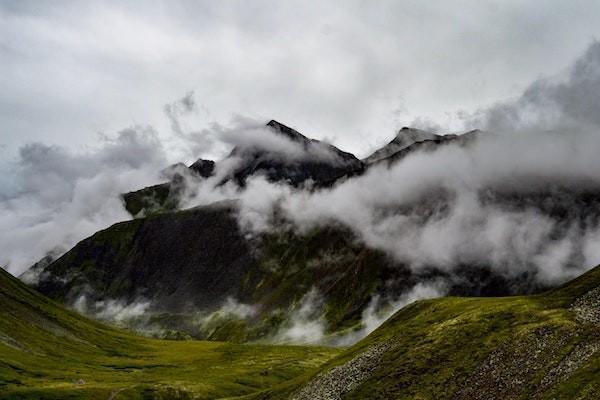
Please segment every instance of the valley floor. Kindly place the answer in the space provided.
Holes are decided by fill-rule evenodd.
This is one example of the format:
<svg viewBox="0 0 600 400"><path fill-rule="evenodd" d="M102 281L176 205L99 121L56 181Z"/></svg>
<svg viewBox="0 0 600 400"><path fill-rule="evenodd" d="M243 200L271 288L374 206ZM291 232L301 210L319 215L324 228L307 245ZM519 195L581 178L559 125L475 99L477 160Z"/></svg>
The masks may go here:
<svg viewBox="0 0 600 400"><path fill-rule="evenodd" d="M179 398L210 399L248 395L290 380L316 368L337 354L340 350L316 347L252 345L240 345L218 342L188 341L168 341L145 338L113 329L86 319L61 307L30 289L0 269L0 398L5 399L156 399Z"/></svg>

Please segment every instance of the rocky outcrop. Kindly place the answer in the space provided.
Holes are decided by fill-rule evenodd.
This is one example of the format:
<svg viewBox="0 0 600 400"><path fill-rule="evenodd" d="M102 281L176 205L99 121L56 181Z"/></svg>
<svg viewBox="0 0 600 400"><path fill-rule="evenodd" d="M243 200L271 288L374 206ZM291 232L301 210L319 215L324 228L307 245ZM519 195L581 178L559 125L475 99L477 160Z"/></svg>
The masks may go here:
<svg viewBox="0 0 600 400"><path fill-rule="evenodd" d="M189 166L189 169L193 171L203 178L208 178L213 174L215 166L215 162L211 160L199 159Z"/></svg>

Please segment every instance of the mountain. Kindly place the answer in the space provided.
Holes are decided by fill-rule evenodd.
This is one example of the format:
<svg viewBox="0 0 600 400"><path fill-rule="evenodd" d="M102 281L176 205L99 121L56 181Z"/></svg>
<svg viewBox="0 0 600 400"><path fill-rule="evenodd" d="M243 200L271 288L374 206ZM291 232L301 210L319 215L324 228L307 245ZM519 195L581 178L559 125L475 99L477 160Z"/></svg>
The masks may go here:
<svg viewBox="0 0 600 400"><path fill-rule="evenodd" d="M211 160L198 159L194 163L189 166L189 169L193 171L203 178L208 178L213 174L215 166L215 162Z"/></svg>
<svg viewBox="0 0 600 400"><path fill-rule="evenodd" d="M169 329L181 330L196 337L243 341L263 338L275 332L295 310L305 295L314 288L326 301L326 317L330 331L337 331L358 322L362 311L376 291L402 291L415 282L404 268L391 260L382 253L357 244L352 234L346 229L333 227L312 232L304 236L285 231L249 238L238 228L236 202L226 202L173 213L164 213L117 224L82 241L70 251L43 269L36 286L38 290L54 299L73 306L83 295L89 305L104 301L117 300L130 305L143 300L151 303L147 315L153 315L153 319L145 322ZM208 326L203 323L224 307L229 299L252 307L257 313L246 318L225 318ZM397 277L397 285L383 284ZM236 328L225 332L224 327ZM192 325L187 321L200 321Z"/></svg>
<svg viewBox="0 0 600 400"><path fill-rule="evenodd" d="M193 341L165 341L144 338L97 323L64 308L29 288L0 268L0 399L192 399L212 399L248 395L291 380L314 369L340 351L318 347L239 345L225 343Z"/></svg>
<svg viewBox="0 0 600 400"><path fill-rule="evenodd" d="M600 399L600 266L558 289L540 295L497 298L461 298L451 297L415 302L399 311L369 336L330 361L310 378L304 378L258 395L253 399L391 399Z"/></svg>
<svg viewBox="0 0 600 400"><path fill-rule="evenodd" d="M131 192L123 194L122 196L126 210L133 216L176 210L180 204L180 198L185 188L185 177L189 176L199 179L206 179L213 175L215 166L215 162L211 160L199 159L188 167L181 163L175 164L168 167L161 171L161 175L167 180L167 182L155 185Z"/></svg>
<svg viewBox="0 0 600 400"><path fill-rule="evenodd" d="M188 167L193 177L208 178L222 165L232 169L225 172L221 180L214 184L221 185L231 181L243 187L249 177L261 175L271 182L284 182L295 187L305 185L328 186L341 178L358 174L364 170L364 164L353 155L342 151L330 144L306 137L297 131L272 119L265 126L268 131L284 140L287 149L274 149L258 145L236 146L225 159L218 163L200 159ZM126 209L134 216L178 209L180 197L185 188L184 169L169 167L179 173L171 173L168 182L124 194L123 198Z"/></svg>
<svg viewBox="0 0 600 400"><path fill-rule="evenodd" d="M432 152L440 149L447 145L462 146L460 147L468 146L484 133L477 129L469 131L459 135L451 134L441 136L418 130L411 128L402 128L397 137L389 144L378 150L370 156L363 160L367 164L367 168L383 165L390 166L398 162L408 155L417 152ZM395 142L399 137L403 137L403 132L408 132L408 138L415 138L415 140L409 139L402 139L406 145L399 146Z"/></svg>
<svg viewBox="0 0 600 400"><path fill-rule="evenodd" d="M532 275L521 274L509 279L494 273L483 265L458 266L454 271L426 268L417 273L382 252L364 245L349 229L337 225L316 229L304 234L283 230L250 237L240 230L237 218L238 208L236 202L222 202L173 213L163 213L119 223L84 240L54 262L44 264L35 287L47 296L73 307L84 305L81 310L92 315L105 315L104 305L116 302L129 309L137 304L146 304L143 318L133 318L128 325L138 330L179 331L197 338L240 341L277 339L277 333L294 324L296 316L303 305L315 306L314 314L302 317L322 322L324 331L323 342L334 341L348 329L360 325L363 314L374 297L393 300L408 292L419 283L444 281L449 293L467 295L501 295L539 290ZM232 305L252 311L240 314ZM311 292L317 297L309 302Z"/></svg>
<svg viewBox="0 0 600 400"><path fill-rule="evenodd" d="M278 341L301 320L315 325L318 329L317 341L334 344L351 329L364 324L364 314L373 306L382 309L408 295L420 283L443 286L445 294L470 296L491 296L534 293L549 288L547 281L536 276L538 269L528 264L494 270L485 261L461 260L443 265L424 265L414 268L365 243L356 228L332 222L302 233L293 230L287 220L275 210L270 217L276 229L269 233L251 234L242 230L239 224L239 206L234 200L178 211L178 203L171 192L176 187L171 183L159 212L117 224L82 241L59 259L45 258L26 275L36 277L35 287L46 295L92 316L119 323L140 331L160 336L179 334L205 339L243 342L257 340ZM576 181L558 185L537 179L536 185L487 187L476 193L478 204L515 215L524 211L535 214L537 218L557 221L550 233L551 244L558 243L576 227L583 227L600 218L600 189L581 189ZM456 196L441 188L411 202L379 212L419 219L423 224L443 218L451 208ZM285 163L272 155L266 168L263 150L235 148L232 156L244 160L245 151L260 160L240 174L240 180L267 168L276 176L294 176L290 171L305 168L304 176L311 176L310 163L301 158ZM390 166L413 152L429 152L451 145L468 146L482 134L478 130L466 134L416 142L369 166ZM270 128L303 148L310 148L314 142L292 129L272 122ZM564 257L574 271L582 265L581 253L575 249ZM176 166L170 170L174 176L184 166ZM354 179L346 175L336 179ZM317 144L331 151L329 145ZM143 310L130 316L132 310Z"/></svg>

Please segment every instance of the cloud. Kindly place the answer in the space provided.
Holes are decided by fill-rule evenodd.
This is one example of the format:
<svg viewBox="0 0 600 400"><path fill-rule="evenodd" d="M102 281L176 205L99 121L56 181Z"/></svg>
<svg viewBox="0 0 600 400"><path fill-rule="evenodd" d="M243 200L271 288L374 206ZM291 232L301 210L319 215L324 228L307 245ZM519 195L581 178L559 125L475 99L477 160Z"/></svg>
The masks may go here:
<svg viewBox="0 0 600 400"><path fill-rule="evenodd" d="M153 184L159 179L158 172L164 167L166 160L162 146L155 132L149 128L137 127L121 131L114 137L102 137L100 146L85 152L75 153L59 146L50 146L39 143L28 144L22 147L17 160L7 166L4 173L11 177L12 184L4 188L0 195L0 264L14 274L20 273L50 252L61 253L67 250L80 240L114 223L130 218L123 206L120 194L144 185Z"/></svg>
<svg viewBox="0 0 600 400"><path fill-rule="evenodd" d="M439 297L443 296L447 291L446 284L442 281L436 281L432 282L425 282L419 283L406 292L401 294L398 298L390 300L382 300L377 294L372 298L368 305L363 311L359 329L334 338L330 339L330 343L337 346L348 346L353 344L365 337L376 329L395 313L405 306L416 301L421 300Z"/></svg>
<svg viewBox="0 0 600 400"><path fill-rule="evenodd" d="M599 140L593 135L550 136L544 135L482 138L471 147L448 146L433 153L414 154L391 168L375 168L362 177L347 181L330 190L323 190L310 193L279 191L280 197L276 203L301 231L336 220L353 229L367 245L383 250L415 269L429 267L450 270L460 265L487 265L499 272L511 275L526 271L538 272L544 283L557 283L599 263L600 259L580 260L571 267L578 254L577 242L585 243L596 234L598 227L596 217L600 211L597 205L576 204L577 193L587 190L593 192L600 188L600 179L592 174L600 165L592 152ZM572 215L557 216L541 210L539 204L519 200L542 192L560 208L570 210ZM269 192L263 188L239 197L253 199L252 211L257 209L255 197ZM562 268L557 268L557 263L548 263L549 258L561 260ZM563 192L570 193L573 197L558 197ZM556 248L564 249L559 259ZM264 226L264 221L257 220L256 226ZM494 193L508 194L506 199ZM589 221L582 228L581 219ZM517 197L511 204L510 195ZM250 215L242 211L243 218Z"/></svg>
<svg viewBox="0 0 600 400"><path fill-rule="evenodd" d="M147 300L141 299L128 303L122 300L112 299L108 299L99 301L91 302L84 292L74 301L71 307L80 313L94 316L95 318L120 324L130 322L134 319L142 317L147 317L147 311L151 306L151 302Z"/></svg>
<svg viewBox="0 0 600 400"><path fill-rule="evenodd" d="M228 297L223 305L217 312L226 316L233 316L240 319L246 319L254 316L257 312L256 307L247 304L241 303L232 297Z"/></svg>
<svg viewBox="0 0 600 400"><path fill-rule="evenodd" d="M322 343L325 335L326 323L322 315L323 305L324 300L316 288L313 287L302 297L297 305L289 311L288 318L284 324L278 331L270 341L276 343L313 344Z"/></svg>
<svg viewBox="0 0 600 400"><path fill-rule="evenodd" d="M446 114L458 108L469 110L515 94L536 77L561 70L598 32L599 3L594 1L556 2L540 1L491 3L474 1L432 3L385 1L370 4L359 0L307 2L293 0L280 3L259 0L251 3L193 2L184 0L146 4L132 1L64 2L63 8L29 1L3 2L0 6L0 59L0 86L0 138L14 148L25 142L44 140L69 146L93 143L96 131L113 132L132 123L147 123L166 133L170 125L158 111L167 102L193 90L199 112L198 119L205 124L226 120L238 112L259 119L273 118L304 128L310 137L334 137L339 147L362 156L373 146L388 141L394 130L420 116L428 116L444 126ZM405 111L399 115L393 112L401 105Z"/></svg>
<svg viewBox="0 0 600 400"><path fill-rule="evenodd" d="M521 96L513 100L497 103L491 107L482 109L473 115L467 116L467 121L469 125L487 129L497 132L508 132L532 130L537 132L552 131L568 135L571 131L590 130L597 131L600 125L600 42L594 41L589 46L585 52L568 70L565 77L543 78L536 81L527 87Z"/></svg>
<svg viewBox="0 0 600 400"><path fill-rule="evenodd" d="M150 302L146 301L142 301L125 304L116 300L105 300L103 301L96 302L95 307L97 309L96 318L113 321L120 322L145 315L146 312L150 306Z"/></svg>
<svg viewBox="0 0 600 400"><path fill-rule="evenodd" d="M393 314L408 304L418 300L439 297L445 294L447 290L445 282L440 281L418 283L414 287L392 299L383 299L377 294L372 298L368 306L363 310L359 328L341 335L327 334L327 321L323 314L326 299L314 287L305 294L295 306L291 308L287 314L287 319L279 329L268 341L276 343L311 344L322 344L338 346L347 346L355 343L366 336L377 328Z"/></svg>
<svg viewBox="0 0 600 400"><path fill-rule="evenodd" d="M197 187L189 206L227 198L239 199L241 226L251 233L277 229L282 219L273 219L274 215L284 216L290 225L301 232L336 221L348 227L368 246L383 250L414 270L434 268L450 272L464 265L488 267L512 280L524 273L531 275L541 285L554 285L573 277L600 262L593 249L600 227L600 205L588 196L600 192L600 160L595 153L600 143L599 126L595 125L593 108L599 104L580 82L589 82L592 88L600 75L599 44L593 43L571 69L566 80L555 83L537 81L513 102L507 102L477 113L486 128L497 127L498 133L483 133L471 143L462 146L459 142L439 147L435 152L415 152L389 167L382 165L372 168L364 175L347 180L330 189L312 190L297 190L282 184L273 184L258 176L250 180L244 190L229 186L215 188L208 182ZM564 97L577 97L578 91L594 105L584 104L578 108L563 101ZM498 118L500 109L511 118ZM523 291L536 289L519 286L514 290ZM565 118L551 118L557 113Z"/></svg>

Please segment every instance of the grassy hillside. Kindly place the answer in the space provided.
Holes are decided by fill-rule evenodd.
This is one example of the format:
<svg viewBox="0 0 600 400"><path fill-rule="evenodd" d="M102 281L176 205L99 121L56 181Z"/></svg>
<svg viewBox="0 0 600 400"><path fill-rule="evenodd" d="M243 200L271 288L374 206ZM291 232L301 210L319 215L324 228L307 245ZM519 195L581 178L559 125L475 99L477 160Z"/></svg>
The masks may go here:
<svg viewBox="0 0 600 400"><path fill-rule="evenodd" d="M238 345L215 342L185 341L165 341L143 338L96 323L67 310L27 287L0 268L0 399L149 399L188 398L211 399L246 395L289 380L317 367L336 354L337 350L313 347Z"/></svg>
<svg viewBox="0 0 600 400"><path fill-rule="evenodd" d="M275 398L314 399L321 398L342 399L600 399L600 266L588 273L556 290L539 295L497 298L462 298L452 297L416 302L402 309L368 337L329 362L309 379L302 378L253 397L262 399Z"/></svg>

